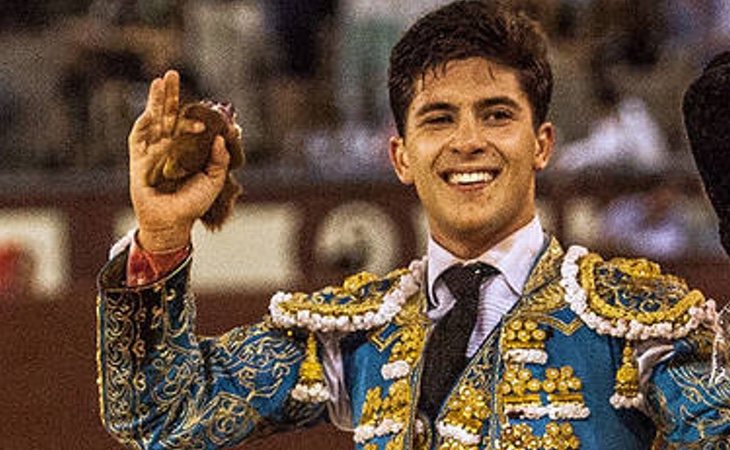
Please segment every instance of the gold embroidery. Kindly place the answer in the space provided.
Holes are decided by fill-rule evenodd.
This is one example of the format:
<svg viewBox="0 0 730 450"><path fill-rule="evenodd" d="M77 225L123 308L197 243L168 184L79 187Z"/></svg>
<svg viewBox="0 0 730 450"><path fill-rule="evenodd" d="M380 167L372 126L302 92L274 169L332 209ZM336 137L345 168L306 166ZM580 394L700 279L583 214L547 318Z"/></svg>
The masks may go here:
<svg viewBox="0 0 730 450"><path fill-rule="evenodd" d="M382 388L377 386L368 390L365 397L360 423L356 429L354 438L356 442L361 443L380 436L393 435L392 439L399 439L402 443L406 432L406 425L409 418L412 391L409 379L404 378L396 381L390 385L386 396L382 398Z"/></svg>
<svg viewBox="0 0 730 450"><path fill-rule="evenodd" d="M546 378L542 384L543 390L548 393L548 402L559 404L566 403L584 403L583 393L579 392L583 387L581 379L574 375L574 369L570 366L564 366L559 369L553 368L548 368L545 374Z"/></svg>
<svg viewBox="0 0 730 450"><path fill-rule="evenodd" d="M501 347L505 360L516 362L544 364L547 360L548 355L545 351L545 342L547 338L547 334L545 330L540 328L536 321L518 316L508 321L502 337Z"/></svg>
<svg viewBox="0 0 730 450"><path fill-rule="evenodd" d="M214 443L218 446L242 440L261 420L249 402L257 398L271 399L282 387L302 358L302 352L296 345L264 325L257 325L244 329L235 329L218 339L200 339L192 333L192 318L195 314L192 296L164 285L141 291L134 290L105 293L99 299L99 378L102 412L107 427L118 439L135 448L150 438L149 419L172 411L176 414L167 418L170 429L162 430L158 438L171 448L206 448ZM249 393L246 397L223 391L211 396L207 386L219 382L221 377L239 385L235 390ZM210 371L200 370L206 357ZM317 412L307 411L310 418ZM146 328L140 327L146 322L150 325Z"/></svg>
<svg viewBox="0 0 730 450"><path fill-rule="evenodd" d="M376 313L380 307L384 296L398 284L393 283L408 270L399 270L391 273L386 278L382 279L373 274L365 272L357 274L347 278L341 287L330 286L310 295L302 292L293 293L291 298L279 304L279 306L283 312L296 315L299 311L307 311L311 314L318 314L322 316L348 316L363 315L369 312ZM383 290L373 288L364 293L365 288L379 281L383 281L389 283L388 289Z"/></svg>
<svg viewBox="0 0 730 450"><path fill-rule="evenodd" d="M531 311L523 311L525 312L520 312L519 317L524 320L532 320L540 324L544 324L559 331L566 336L570 336L580 329L585 324L579 317L575 317L570 323L566 323L555 317L541 313L535 313Z"/></svg>
<svg viewBox="0 0 730 450"><path fill-rule="evenodd" d="M569 423L559 423L551 422L546 425L545 433L542 438L542 444L545 450L575 450L580 448L580 440L575 436L572 425Z"/></svg>
<svg viewBox="0 0 730 450"><path fill-rule="evenodd" d="M404 448L404 433L402 433L397 435L390 440L386 443L385 450L403 450Z"/></svg>
<svg viewBox="0 0 730 450"><path fill-rule="evenodd" d="M498 447L501 450L538 450L541 446L541 439L533 434L532 427L526 424L517 424L515 425L508 426L502 430Z"/></svg>
<svg viewBox="0 0 730 450"><path fill-rule="evenodd" d="M532 293L547 283L559 277L559 269L560 265L559 261L563 258L564 252L557 239L551 237L547 248L542 254L526 283L524 290L525 293Z"/></svg>
<svg viewBox="0 0 730 450"><path fill-rule="evenodd" d="M636 398L639 393L639 371L638 364L633 347L627 342L624 347L622 354L622 364L616 374L615 393L625 398Z"/></svg>
<svg viewBox="0 0 730 450"><path fill-rule="evenodd" d="M503 405L507 405L523 407L532 406L539 406L541 402L539 394L544 385L538 379L534 378L531 370L520 366L516 364L508 364L498 389L500 401Z"/></svg>
<svg viewBox="0 0 730 450"><path fill-rule="evenodd" d="M488 405L486 396L466 383L460 386L455 394L451 395L447 403L447 411L443 418L444 423L461 427L468 432L474 434L478 433L481 429L483 422L489 415L491 411Z"/></svg>
<svg viewBox="0 0 730 450"><path fill-rule="evenodd" d="M579 275L580 283L587 295L589 308L604 318L614 321L622 320L634 320L645 325L650 325L666 322L678 324L687 322L690 318L688 312L691 307L704 303L704 296L697 290L690 291L684 281L671 275L663 275L658 264L642 259L634 259L615 258L606 263L599 255L591 253L583 257L579 263ZM606 299L613 299L613 303L609 303Z"/></svg>
<svg viewBox="0 0 730 450"><path fill-rule="evenodd" d="M426 330L420 326L412 326L403 328L399 341L395 344L389 358L389 362L404 361L411 367L414 367L416 362L420 357L424 346L426 335Z"/></svg>
<svg viewBox="0 0 730 450"><path fill-rule="evenodd" d="M384 350L399 338L402 332L402 328L400 328L390 332L387 336L383 337L386 332L389 331L389 323L377 329L372 331L368 333L368 338L378 350L382 352Z"/></svg>
<svg viewBox="0 0 730 450"><path fill-rule="evenodd" d="M498 386L498 409L505 417L536 419L546 416L555 419L585 419L591 414L586 406L582 392L583 386L582 380L574 375L574 369L570 366L565 366L558 368L550 367L545 370L545 379L541 380L533 375L533 371L521 365L508 363L505 370L502 380ZM546 394L547 406L543 402L542 394Z"/></svg>
<svg viewBox="0 0 730 450"><path fill-rule="evenodd" d="M550 282L550 283L542 285L539 289L528 294L525 303L525 309L531 313L538 313L549 314L559 309L563 308L566 304L564 296L564 289L557 283Z"/></svg>
<svg viewBox="0 0 730 450"><path fill-rule="evenodd" d="M569 423L561 423L551 422L546 425L544 436L539 436L535 435L531 426L523 423L505 427L502 431L497 448L500 450L578 450L580 447L580 440L575 436L573 428Z"/></svg>
<svg viewBox="0 0 730 450"><path fill-rule="evenodd" d="M363 425L375 425L380 418L382 411L382 390L380 386L377 386L367 391L363 408L360 424Z"/></svg>

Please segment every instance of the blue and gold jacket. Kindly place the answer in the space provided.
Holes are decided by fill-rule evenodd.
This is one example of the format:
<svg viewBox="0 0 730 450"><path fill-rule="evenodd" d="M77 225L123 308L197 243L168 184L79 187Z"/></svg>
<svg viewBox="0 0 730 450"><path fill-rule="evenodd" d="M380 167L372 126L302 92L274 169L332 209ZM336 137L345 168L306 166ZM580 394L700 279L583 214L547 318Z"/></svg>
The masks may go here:
<svg viewBox="0 0 730 450"><path fill-rule="evenodd" d="M126 288L124 282L125 253L110 261L100 273L98 305L98 377L102 420L111 434L134 449L211 449L228 447L278 430L309 425L327 417L325 404L331 398L321 363L322 341L336 338L341 349L347 395L350 400L354 446L361 450L432 449L521 449L566 450L728 449L730 444L730 381L709 381L713 336L706 325L717 319L714 304L679 278L663 274L657 265L642 259L613 259L608 261L577 246L565 252L554 238L543 252L532 271L519 301L481 346L449 394L435 421L419 415L414 406L418 401L423 352L432 326L426 315L427 301L421 285L424 278L424 260L380 278L366 273L348 278L342 285L311 293L278 293L271 299L270 314L257 324L241 327L213 339L195 335L195 304L189 288L190 259L165 278L149 286ZM641 370L637 356L661 347L664 355L651 371Z"/></svg>

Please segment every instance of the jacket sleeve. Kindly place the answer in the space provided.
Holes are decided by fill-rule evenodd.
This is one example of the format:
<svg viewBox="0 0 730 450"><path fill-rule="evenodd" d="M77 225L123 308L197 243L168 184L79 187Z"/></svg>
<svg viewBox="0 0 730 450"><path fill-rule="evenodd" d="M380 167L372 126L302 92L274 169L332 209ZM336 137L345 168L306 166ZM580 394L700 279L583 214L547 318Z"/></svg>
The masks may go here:
<svg viewBox="0 0 730 450"><path fill-rule="evenodd" d="M671 357L655 366L647 391L646 400L658 429L658 438L663 445L657 448L666 449L694 448L709 449L722 448L730 442L730 380L726 379L714 382L710 380L713 333L705 328L700 328L687 337L674 342L674 351Z"/></svg>
<svg viewBox="0 0 730 450"><path fill-rule="evenodd" d="M321 418L324 409L322 404L302 403L291 398L290 393L296 382L300 365L304 358L304 346L291 332L276 330L265 322L234 329L217 338L198 337L194 331L195 313L194 299L189 289L190 256L166 277L151 285L127 289L124 278L127 251L108 262L99 276L97 355L101 418L106 428L116 439L132 448L145 449L213 449L235 446L248 439L285 428L307 425Z"/></svg>

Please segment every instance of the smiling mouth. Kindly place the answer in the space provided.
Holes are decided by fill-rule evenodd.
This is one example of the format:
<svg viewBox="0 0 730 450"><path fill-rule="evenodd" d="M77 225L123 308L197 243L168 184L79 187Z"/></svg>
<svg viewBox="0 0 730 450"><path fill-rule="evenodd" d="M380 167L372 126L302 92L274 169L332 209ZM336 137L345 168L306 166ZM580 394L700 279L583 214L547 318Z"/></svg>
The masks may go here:
<svg viewBox="0 0 730 450"><path fill-rule="evenodd" d="M443 173L442 177L449 185L464 186L470 186L489 183L497 177L498 171L479 170L481 171L456 171Z"/></svg>

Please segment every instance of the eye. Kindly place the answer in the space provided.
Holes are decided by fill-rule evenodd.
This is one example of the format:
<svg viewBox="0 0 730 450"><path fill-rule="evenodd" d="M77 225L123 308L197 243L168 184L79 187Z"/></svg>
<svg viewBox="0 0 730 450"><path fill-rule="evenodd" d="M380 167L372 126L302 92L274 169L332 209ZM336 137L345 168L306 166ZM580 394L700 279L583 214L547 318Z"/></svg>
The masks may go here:
<svg viewBox="0 0 730 450"><path fill-rule="evenodd" d="M452 123L453 119L452 119L451 115L445 114L434 115L425 117L422 122L422 125L429 126L433 126L444 125Z"/></svg>
<svg viewBox="0 0 730 450"><path fill-rule="evenodd" d="M486 112L484 119L487 123L498 125L505 124L510 121L514 118L514 114L511 110L507 109L494 109Z"/></svg>

